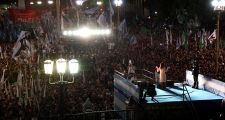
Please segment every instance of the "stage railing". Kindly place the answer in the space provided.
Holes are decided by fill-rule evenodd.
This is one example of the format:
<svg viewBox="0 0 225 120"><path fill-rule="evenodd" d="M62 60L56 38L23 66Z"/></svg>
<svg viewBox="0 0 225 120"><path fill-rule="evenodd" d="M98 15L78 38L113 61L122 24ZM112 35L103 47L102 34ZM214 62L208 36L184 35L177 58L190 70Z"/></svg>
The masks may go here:
<svg viewBox="0 0 225 120"><path fill-rule="evenodd" d="M141 78L145 78L151 81L151 82L155 81L155 74L152 72L148 70L144 69L137 69L136 71L135 69L135 74L138 78L143 77ZM117 74L125 78L126 79L128 79L128 75L129 74L125 73L115 70L115 72L114 70L115 74Z"/></svg>

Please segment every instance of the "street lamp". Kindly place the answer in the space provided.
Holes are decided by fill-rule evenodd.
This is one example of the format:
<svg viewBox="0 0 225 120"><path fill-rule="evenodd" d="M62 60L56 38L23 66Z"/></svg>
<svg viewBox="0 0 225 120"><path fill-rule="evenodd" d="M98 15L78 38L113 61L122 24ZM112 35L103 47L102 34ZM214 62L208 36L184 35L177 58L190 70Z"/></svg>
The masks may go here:
<svg viewBox="0 0 225 120"><path fill-rule="evenodd" d="M114 3L117 8L117 28L119 25L120 20L120 16L119 11L120 13L119 9L123 2L122 0L114 0ZM117 33L117 39L119 39L119 30Z"/></svg>
<svg viewBox="0 0 225 120"><path fill-rule="evenodd" d="M60 114L60 119L63 120L64 118L64 90L65 92L64 86L65 84L69 84L74 83L74 76L77 72L78 74L79 68L79 64L78 60L74 59L72 59L67 62L67 60L63 58L59 58L59 59L55 61L56 65L57 72L60 76L60 77L59 81L56 82L52 82L51 80L51 76L53 73L54 63L55 62L49 59L45 60L44 63L44 68L45 74L49 75L49 84L56 84L60 85L60 96L59 111L58 111ZM63 75L67 72L68 69L70 73L73 76L72 81L66 81L63 79Z"/></svg>
<svg viewBox="0 0 225 120"><path fill-rule="evenodd" d="M119 13L119 9L123 2L122 0L114 0L114 3L117 8L118 15L117 13L118 17L117 15L117 23L119 26L119 20L120 18Z"/></svg>
<svg viewBox="0 0 225 120"><path fill-rule="evenodd" d="M102 1L98 0L97 3L98 6L102 5Z"/></svg>
<svg viewBox="0 0 225 120"><path fill-rule="evenodd" d="M225 0L213 0L212 3L213 8L214 6L214 10L218 12L217 17L217 23L216 38L217 38L216 43L216 74L218 73L219 65L218 61L219 57L220 42L219 33L220 27L219 29L220 25L220 15L222 11L223 13L225 5Z"/></svg>
<svg viewBox="0 0 225 120"><path fill-rule="evenodd" d="M42 4L42 1L37 1L37 4L40 5Z"/></svg>
<svg viewBox="0 0 225 120"><path fill-rule="evenodd" d="M78 28L79 26L80 21L79 23L80 20L79 11L80 5L81 7L84 1L82 0L76 0L76 3L78 7L77 12L77 24Z"/></svg>
<svg viewBox="0 0 225 120"><path fill-rule="evenodd" d="M48 4L53 4L54 3L53 0L48 0Z"/></svg>
<svg viewBox="0 0 225 120"><path fill-rule="evenodd" d="M59 58L55 63L56 63L56 67L57 71L60 76L60 80L56 82L52 82L51 80L51 76L53 73L54 63L55 62L49 59L45 60L44 63L44 68L45 74L49 75L49 84L60 84L64 83L62 84L74 83L74 75L78 73L79 69L79 64L78 60L74 59L72 59L67 62L67 60L63 58ZM63 76L66 72L68 69L70 73L73 77L73 79L70 83L70 81L64 81Z"/></svg>
<svg viewBox="0 0 225 120"><path fill-rule="evenodd" d="M82 5L84 1L82 0L76 0L76 4L79 6L83 6Z"/></svg>

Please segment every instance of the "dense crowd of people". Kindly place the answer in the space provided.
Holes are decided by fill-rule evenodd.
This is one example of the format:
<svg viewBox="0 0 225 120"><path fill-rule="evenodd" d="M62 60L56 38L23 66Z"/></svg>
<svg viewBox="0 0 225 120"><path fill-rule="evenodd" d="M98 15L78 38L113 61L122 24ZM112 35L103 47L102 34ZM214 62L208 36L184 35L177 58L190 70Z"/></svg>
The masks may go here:
<svg viewBox="0 0 225 120"><path fill-rule="evenodd" d="M65 86L63 107L65 113L73 114L85 112L84 104L87 99L91 101L93 111L98 111L113 110L113 75L115 69L126 73L129 62L130 59L137 69L146 69L153 72L157 69L154 68L164 61L165 65L170 67L167 73L167 79L173 80L177 82L183 82L185 79L185 71L192 69L192 62L195 58L199 60L200 74L201 74L223 81L225 77L224 61L225 52L222 48L220 51L219 64L219 72L215 73L216 64L215 58L216 54L214 46L215 43L209 44L203 48L199 48L199 41L201 40L194 37L191 37L198 33L195 32L191 33L188 38L188 48L183 44L177 45L177 40L180 39L180 34L174 25L171 34L174 37L170 43L166 42L165 29L160 29L144 28L152 30L146 31L142 27L152 23L145 23L146 21L140 19L134 23L128 26L128 37L120 37L116 36L101 38L96 38L95 42L89 43L82 43L82 41L77 41L77 45L71 45L64 43L61 41L53 41L58 36L54 36L55 31L48 31L49 28L37 29L33 30L30 34L20 40L21 47L17 51L18 40L15 42L7 42L7 39L12 39L9 34L4 32L10 29L4 23L6 19L0 19L1 24L0 29L0 34L4 34L3 40L0 40L0 74L1 78L0 85L0 119L11 119L16 118L29 119L33 117L44 117L55 116L60 110L60 105L59 85L49 85L43 71L43 62L47 55L48 54L60 52L73 52L74 56L79 60L81 67L79 74L76 76L75 83L71 84ZM47 27L52 18L47 13L41 22L43 26ZM107 43L114 43L114 46L109 48ZM130 41L131 37L134 41ZM50 27L55 27L54 25Z"/></svg>

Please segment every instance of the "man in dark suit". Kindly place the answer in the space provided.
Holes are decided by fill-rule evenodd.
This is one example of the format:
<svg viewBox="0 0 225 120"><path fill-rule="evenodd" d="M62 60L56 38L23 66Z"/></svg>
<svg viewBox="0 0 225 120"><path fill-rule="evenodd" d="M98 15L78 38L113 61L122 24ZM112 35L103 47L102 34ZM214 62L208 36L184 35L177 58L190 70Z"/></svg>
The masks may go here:
<svg viewBox="0 0 225 120"><path fill-rule="evenodd" d="M199 84L198 79L199 69L199 65L197 60L194 60L192 73L194 80L194 85L191 87L198 89L198 82Z"/></svg>

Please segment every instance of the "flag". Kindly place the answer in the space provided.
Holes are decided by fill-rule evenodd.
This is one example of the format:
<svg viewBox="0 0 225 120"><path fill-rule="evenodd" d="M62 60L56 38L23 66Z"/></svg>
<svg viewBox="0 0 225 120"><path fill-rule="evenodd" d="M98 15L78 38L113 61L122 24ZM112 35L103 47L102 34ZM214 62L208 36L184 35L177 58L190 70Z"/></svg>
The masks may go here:
<svg viewBox="0 0 225 120"><path fill-rule="evenodd" d="M0 55L1 59L5 58L3 56L1 45L0 48Z"/></svg>
<svg viewBox="0 0 225 120"><path fill-rule="evenodd" d="M172 35L172 31L170 27L170 34L169 32L170 36L170 43L172 46L173 39Z"/></svg>
<svg viewBox="0 0 225 120"><path fill-rule="evenodd" d="M43 83L46 85L44 85L43 98L47 97L46 96L46 86L47 88L46 83Z"/></svg>
<svg viewBox="0 0 225 120"><path fill-rule="evenodd" d="M118 27L118 30L121 35L121 36L125 37L129 34L128 33L127 27L126 20L125 18L120 24Z"/></svg>
<svg viewBox="0 0 225 120"><path fill-rule="evenodd" d="M135 35L132 35L129 40L130 45L134 45L137 44L137 39Z"/></svg>
<svg viewBox="0 0 225 120"><path fill-rule="evenodd" d="M71 3L72 8L76 9L76 0L70 0L70 5Z"/></svg>
<svg viewBox="0 0 225 120"><path fill-rule="evenodd" d="M73 17L72 19L70 15L69 17L69 14L64 12L64 10L61 15L61 29L64 30L62 29L66 29L70 28L74 26Z"/></svg>
<svg viewBox="0 0 225 120"><path fill-rule="evenodd" d="M181 38L180 35L176 42L176 50L180 48L181 44Z"/></svg>
<svg viewBox="0 0 225 120"><path fill-rule="evenodd" d="M95 8L88 9L84 11L85 14L89 14L92 15L97 12L98 8L99 7L93 7Z"/></svg>
<svg viewBox="0 0 225 120"><path fill-rule="evenodd" d="M8 81L8 93L10 98L13 98L13 93L12 92L10 83Z"/></svg>
<svg viewBox="0 0 225 120"><path fill-rule="evenodd" d="M28 36L30 33L27 31L21 31L19 36L18 37L17 41L14 46L13 49L12 59L13 58L15 58L16 57L18 52L20 51L22 44L21 45L21 40Z"/></svg>
<svg viewBox="0 0 225 120"><path fill-rule="evenodd" d="M17 41L19 41L23 39L29 35L30 33L27 31L21 31L18 37Z"/></svg>
<svg viewBox="0 0 225 120"><path fill-rule="evenodd" d="M31 98L33 98L34 94L34 84L32 76L31 75L30 82L30 90Z"/></svg>
<svg viewBox="0 0 225 120"><path fill-rule="evenodd" d="M182 34L182 42L183 40L182 46L183 44L186 50L188 47L188 36L189 36L187 32L188 31L184 31Z"/></svg>
<svg viewBox="0 0 225 120"><path fill-rule="evenodd" d="M114 15L114 11L112 5L111 4L111 0L106 0L103 2L105 6L105 10L104 10L103 14L105 17L106 22L108 27L111 27L112 23L112 16Z"/></svg>
<svg viewBox="0 0 225 120"><path fill-rule="evenodd" d="M102 12L102 14L98 17L97 22L100 26L100 27L104 27L107 26L107 22L105 16L104 17L104 12Z"/></svg>
<svg viewBox="0 0 225 120"><path fill-rule="evenodd" d="M17 54L21 48L21 46L22 46L20 41L16 42L13 48L13 51L12 58L14 58L18 55Z"/></svg>
<svg viewBox="0 0 225 120"><path fill-rule="evenodd" d="M168 48L169 42L169 32L166 28L165 32L166 36L166 44Z"/></svg>
<svg viewBox="0 0 225 120"><path fill-rule="evenodd" d="M3 69L3 71L0 83L1 84L5 83L4 82L5 73L6 69Z"/></svg>
<svg viewBox="0 0 225 120"><path fill-rule="evenodd" d="M19 87L17 83L16 86L16 96L17 98L20 97L19 91Z"/></svg>
<svg viewBox="0 0 225 120"><path fill-rule="evenodd" d="M28 88L28 84L26 80L25 89L25 99L29 97Z"/></svg>
<svg viewBox="0 0 225 120"><path fill-rule="evenodd" d="M22 81L23 75L21 70L20 69L17 77L17 82L18 86L22 86Z"/></svg>
<svg viewBox="0 0 225 120"><path fill-rule="evenodd" d="M86 81L85 75L83 70L82 76L83 78L83 83L87 82Z"/></svg>
<svg viewBox="0 0 225 120"><path fill-rule="evenodd" d="M7 84L5 82L5 92L7 96L9 96L9 92L7 88Z"/></svg>
<svg viewBox="0 0 225 120"><path fill-rule="evenodd" d="M203 28L201 33L201 31L198 32L198 37L200 37L200 45L199 43L200 47L201 48L203 48L207 47L207 31L206 33L205 28Z"/></svg>
<svg viewBox="0 0 225 120"><path fill-rule="evenodd" d="M214 30L212 34L208 37L208 39L210 42L211 44L216 38L216 30Z"/></svg>

